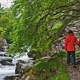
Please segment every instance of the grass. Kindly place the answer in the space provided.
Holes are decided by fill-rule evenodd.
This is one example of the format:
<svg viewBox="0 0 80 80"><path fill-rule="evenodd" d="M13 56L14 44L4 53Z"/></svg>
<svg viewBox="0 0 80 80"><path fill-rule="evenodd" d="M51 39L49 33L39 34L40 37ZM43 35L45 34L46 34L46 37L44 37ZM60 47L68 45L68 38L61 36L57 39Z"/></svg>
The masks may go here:
<svg viewBox="0 0 80 80"><path fill-rule="evenodd" d="M41 75L47 74L47 75L45 75L45 77L44 80L69 80L69 77L67 73L69 72L67 71L66 67L60 61L56 61L54 63L48 62L47 61L41 61L37 63L34 66L36 68L40 69L40 70L45 70L46 71L47 70L47 73L44 72L44 73L43 72L40 74L40 76L39 76L39 80L41 79L42 80L44 79L41 77ZM49 77L47 79L46 78L47 75L49 75ZM53 74L54 71L55 70L55 73ZM52 69L54 69L52 72ZM48 71L48 70L51 70L51 71ZM43 77L44 77L44 76Z"/></svg>
<svg viewBox="0 0 80 80"><path fill-rule="evenodd" d="M63 51L57 52L59 53L54 53L53 58L58 58L67 57L67 53L66 52L62 50Z"/></svg>
<svg viewBox="0 0 80 80"><path fill-rule="evenodd" d="M52 63L44 61L39 61L38 63L34 64L34 67L37 67L39 69L46 68L50 68L54 65Z"/></svg>
<svg viewBox="0 0 80 80"><path fill-rule="evenodd" d="M57 71L56 75L51 77L50 76L50 80L70 80L68 74L67 75L68 72L64 65L59 61L55 61L57 62L54 62L54 66L55 65L60 67L60 71Z"/></svg>
<svg viewBox="0 0 80 80"><path fill-rule="evenodd" d="M75 52L75 56L80 55L80 52Z"/></svg>
<svg viewBox="0 0 80 80"><path fill-rule="evenodd" d="M49 60L44 61L40 61L35 64L34 63L34 67L33 70L32 75L35 75L38 79L39 80L70 80L68 74L67 68L61 63L62 62L58 60L58 58L67 57L67 53L65 51L61 51L58 53L54 53L54 56ZM76 52L75 54L77 55L80 54L80 52Z"/></svg>
<svg viewBox="0 0 80 80"><path fill-rule="evenodd" d="M66 51L62 51L64 50L60 51L59 53L54 53L53 58L58 58L67 57L67 55ZM75 56L76 56L80 54L80 52L75 52Z"/></svg>

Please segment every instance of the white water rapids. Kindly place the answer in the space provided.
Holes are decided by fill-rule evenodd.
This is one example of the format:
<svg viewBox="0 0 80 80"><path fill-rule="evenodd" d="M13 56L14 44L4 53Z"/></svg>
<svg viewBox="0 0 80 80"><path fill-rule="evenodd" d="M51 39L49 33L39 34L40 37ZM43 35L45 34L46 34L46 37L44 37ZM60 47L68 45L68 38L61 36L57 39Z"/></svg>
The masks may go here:
<svg viewBox="0 0 80 80"><path fill-rule="evenodd" d="M15 75L15 67L17 66L14 66L10 65L12 66L8 65L2 65L0 62L0 80L4 80L2 79L6 76ZM25 54L21 57L16 59L13 59L12 63L15 64L19 61L17 60L22 60L28 62L29 59L32 59L28 57L27 53L23 53ZM0 52L1 55L2 53L5 54L5 52ZM1 58L5 56L0 56Z"/></svg>

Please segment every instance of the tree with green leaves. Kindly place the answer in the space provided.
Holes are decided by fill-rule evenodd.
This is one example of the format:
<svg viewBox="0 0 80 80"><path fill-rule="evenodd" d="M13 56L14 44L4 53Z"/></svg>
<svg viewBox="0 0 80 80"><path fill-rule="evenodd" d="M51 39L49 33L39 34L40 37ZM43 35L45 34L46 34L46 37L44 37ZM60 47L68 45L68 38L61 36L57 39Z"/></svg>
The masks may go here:
<svg viewBox="0 0 80 80"><path fill-rule="evenodd" d="M0 38L5 38L10 45L11 42L9 36L10 32L12 31L13 25L13 23L17 20L14 20L12 13L10 10L11 9L5 8L7 9L3 8L2 13L5 13L1 15L0 20Z"/></svg>
<svg viewBox="0 0 80 80"><path fill-rule="evenodd" d="M0 5L0 17L5 14L4 9L4 7L1 7L1 2Z"/></svg>
<svg viewBox="0 0 80 80"><path fill-rule="evenodd" d="M9 52L14 54L16 52L20 52L20 53L24 52L24 50L29 48L30 50L41 51L39 52L49 51L50 47L54 40L58 39L61 34L61 32L71 21L78 20L80 19L80 7L79 9L80 4L80 0L14 0L14 5L12 5L11 10L14 15L14 19L17 21L14 23L14 27L13 30L10 35L11 37L12 42L11 46L9 50ZM23 48L23 50L20 49Z"/></svg>

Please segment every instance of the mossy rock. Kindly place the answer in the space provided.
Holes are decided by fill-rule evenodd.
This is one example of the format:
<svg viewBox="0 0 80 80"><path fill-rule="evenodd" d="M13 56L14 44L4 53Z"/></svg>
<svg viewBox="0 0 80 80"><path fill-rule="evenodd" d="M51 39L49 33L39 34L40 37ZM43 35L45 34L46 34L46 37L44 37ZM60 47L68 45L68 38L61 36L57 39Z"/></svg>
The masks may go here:
<svg viewBox="0 0 80 80"><path fill-rule="evenodd" d="M4 43L2 42L0 42L0 45L4 45Z"/></svg>
<svg viewBox="0 0 80 80"><path fill-rule="evenodd" d="M0 46L2 46L7 45L7 41L3 38L0 38Z"/></svg>
<svg viewBox="0 0 80 80"><path fill-rule="evenodd" d="M67 70L63 65L63 63L62 65L60 61L56 61L52 63L53 62L42 61L40 61L36 63L33 68L29 70L30 71L26 74L26 78L23 80L27 80L25 79L32 80L55 80L55 76L58 77L56 76L61 77L62 76L62 78L64 74L64 77L66 75L67 76L67 80L69 80L69 78L67 74ZM58 75L62 74L61 76ZM52 58L51 58L51 59L55 60ZM30 79L28 79L28 78L29 78Z"/></svg>
<svg viewBox="0 0 80 80"><path fill-rule="evenodd" d="M32 68L33 67L28 67L26 70L26 72L29 72Z"/></svg>
<svg viewBox="0 0 80 80"><path fill-rule="evenodd" d="M49 59L48 62L53 62L57 60L57 58L53 58L53 57Z"/></svg>
<svg viewBox="0 0 80 80"><path fill-rule="evenodd" d="M62 59L60 58L56 58L52 57L47 61L53 63L56 61L60 61Z"/></svg>
<svg viewBox="0 0 80 80"><path fill-rule="evenodd" d="M79 37L80 35L80 30L78 33Z"/></svg>
<svg viewBox="0 0 80 80"><path fill-rule="evenodd" d="M57 71L57 68L55 67L51 67L53 68L42 68L44 69L33 68L29 73L28 71L27 78L28 76L32 76L32 75L36 77L37 78L39 78L36 80L46 80L44 79L49 80L47 79L51 76L49 75L55 75ZM55 68L56 68L56 69L55 70Z"/></svg>

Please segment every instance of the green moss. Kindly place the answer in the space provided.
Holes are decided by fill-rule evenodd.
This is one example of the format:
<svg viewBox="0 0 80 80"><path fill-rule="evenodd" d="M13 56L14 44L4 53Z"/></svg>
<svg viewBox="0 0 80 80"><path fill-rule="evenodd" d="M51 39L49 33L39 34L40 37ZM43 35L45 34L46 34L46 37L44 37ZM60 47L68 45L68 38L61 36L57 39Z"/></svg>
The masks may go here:
<svg viewBox="0 0 80 80"><path fill-rule="evenodd" d="M52 58L54 59L57 58L67 57L67 55L66 51L61 50L60 52L56 53L55 52ZM78 54L80 54L80 52L75 52L76 57Z"/></svg>
<svg viewBox="0 0 80 80"><path fill-rule="evenodd" d="M42 56L42 54L40 53L35 53L37 54L33 54L33 57L36 59L40 59Z"/></svg>
<svg viewBox="0 0 80 80"><path fill-rule="evenodd" d="M26 72L29 72L32 68L33 67L28 67L26 70Z"/></svg>
<svg viewBox="0 0 80 80"><path fill-rule="evenodd" d="M56 53L54 53L53 58L58 58L67 57L67 55L65 51L61 50L60 52Z"/></svg>
<svg viewBox="0 0 80 80"><path fill-rule="evenodd" d="M50 78L50 80L70 80L68 75L65 73L61 73L57 72L57 74L53 77Z"/></svg>
<svg viewBox="0 0 80 80"><path fill-rule="evenodd" d="M39 71L40 72L37 68L33 68L32 71L34 76L35 74L35 76L39 75Z"/></svg>
<svg viewBox="0 0 80 80"><path fill-rule="evenodd" d="M50 68L54 65L52 63L44 61L40 61L33 66L38 68L39 69L46 68Z"/></svg>
<svg viewBox="0 0 80 80"><path fill-rule="evenodd" d="M65 66L59 61L58 60L54 61L54 58L50 59L53 60L51 62L45 61L40 61L33 65L35 66L31 69L29 69L28 75L33 75L39 79L37 80L69 80L69 77L67 73L68 73L68 72Z"/></svg>
<svg viewBox="0 0 80 80"><path fill-rule="evenodd" d="M55 61L54 63L49 62L45 62L41 61L37 63L33 66L39 70L40 71L36 71L40 73L38 74L37 72L39 80L69 80L69 77L67 73L68 73L68 72L64 65L59 61ZM40 74L40 75L39 76L39 74Z"/></svg>
<svg viewBox="0 0 80 80"><path fill-rule="evenodd" d="M0 45L4 45L4 43L2 42L0 42Z"/></svg>
<svg viewBox="0 0 80 80"><path fill-rule="evenodd" d="M79 37L80 35L80 30L78 33Z"/></svg>
<svg viewBox="0 0 80 80"><path fill-rule="evenodd" d="M68 74L67 75L68 72L64 65L59 61L54 62L54 65L59 66L60 70L57 71L56 75L52 76L51 74L51 77L48 79L51 80L70 80Z"/></svg>

